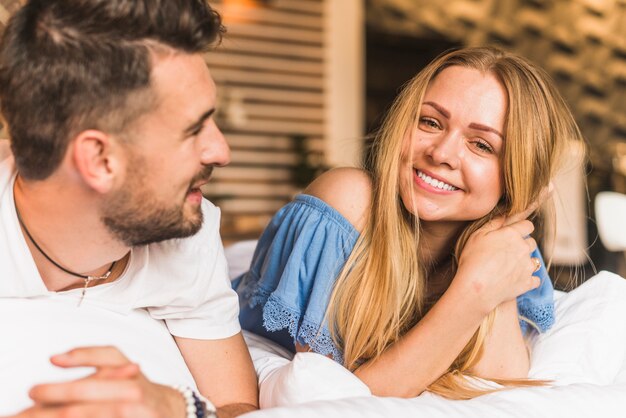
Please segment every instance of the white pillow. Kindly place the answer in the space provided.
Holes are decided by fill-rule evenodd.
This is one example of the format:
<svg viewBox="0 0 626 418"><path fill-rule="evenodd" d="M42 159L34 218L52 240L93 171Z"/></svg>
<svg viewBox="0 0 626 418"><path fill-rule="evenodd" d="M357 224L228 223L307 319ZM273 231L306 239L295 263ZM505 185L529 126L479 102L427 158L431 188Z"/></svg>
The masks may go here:
<svg viewBox="0 0 626 418"><path fill-rule="evenodd" d="M294 405L319 400L329 400L353 397L371 396L371 391L359 378L331 359L316 353L298 353L290 360L292 355L286 350L272 342L260 336L244 331L244 335L248 344L259 380L259 399L261 408Z"/></svg>
<svg viewBox="0 0 626 418"><path fill-rule="evenodd" d="M554 384L559 386L574 383L588 383L600 385L610 384L618 381L618 375L623 368L626 352L626 279L612 273L602 271L572 291L558 298L555 311L557 321L551 330L535 338L532 344L530 377L554 380Z"/></svg>

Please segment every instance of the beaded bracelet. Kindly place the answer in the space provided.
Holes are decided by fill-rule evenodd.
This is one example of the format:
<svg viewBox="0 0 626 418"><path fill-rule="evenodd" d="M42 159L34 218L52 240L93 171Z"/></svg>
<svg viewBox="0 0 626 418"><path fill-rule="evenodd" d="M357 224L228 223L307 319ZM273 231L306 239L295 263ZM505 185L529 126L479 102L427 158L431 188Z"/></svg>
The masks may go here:
<svg viewBox="0 0 626 418"><path fill-rule="evenodd" d="M204 418L217 417L214 405L207 399L198 394L188 387L182 386L174 386L173 388L180 392L185 401L186 407L186 413L185 418Z"/></svg>

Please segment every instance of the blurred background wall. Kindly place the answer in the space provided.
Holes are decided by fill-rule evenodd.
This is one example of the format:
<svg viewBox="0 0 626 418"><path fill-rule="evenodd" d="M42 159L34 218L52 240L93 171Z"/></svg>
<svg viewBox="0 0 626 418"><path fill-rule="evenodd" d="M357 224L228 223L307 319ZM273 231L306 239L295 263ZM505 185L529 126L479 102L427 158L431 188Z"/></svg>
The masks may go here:
<svg viewBox="0 0 626 418"><path fill-rule="evenodd" d="M583 166L572 165L558 181L558 233L552 253L556 267L568 277L577 270L591 275L594 266L626 274L624 256L606 251L597 238L592 202L599 191L614 190L626 194L626 0L209 0L223 15L228 32L218 51L208 53L205 58L218 85L218 122L233 149L232 165L215 171L215 178L203 192L223 209L223 235L226 242L257 237L272 215L318 174L332 166L359 165L367 151L369 140L400 87L436 55L451 47L494 44L521 54L548 70L569 104L588 142L589 159ZM0 23L5 22L21 0L0 0Z"/></svg>

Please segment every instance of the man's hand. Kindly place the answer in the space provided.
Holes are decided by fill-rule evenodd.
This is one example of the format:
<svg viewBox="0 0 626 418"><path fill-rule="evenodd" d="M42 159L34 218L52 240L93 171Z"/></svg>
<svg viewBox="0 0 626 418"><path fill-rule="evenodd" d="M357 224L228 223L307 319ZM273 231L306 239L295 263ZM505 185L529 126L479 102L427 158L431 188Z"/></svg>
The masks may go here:
<svg viewBox="0 0 626 418"><path fill-rule="evenodd" d="M65 368L82 367L95 367L95 372L84 378L68 382L36 385L28 393L36 405L18 414L14 418L86 417L95 418L183 418L185 414L185 403L181 395L175 389L148 381L141 372L139 366L131 362L115 347L87 347L75 349L63 354L51 357L51 361L54 365Z"/></svg>

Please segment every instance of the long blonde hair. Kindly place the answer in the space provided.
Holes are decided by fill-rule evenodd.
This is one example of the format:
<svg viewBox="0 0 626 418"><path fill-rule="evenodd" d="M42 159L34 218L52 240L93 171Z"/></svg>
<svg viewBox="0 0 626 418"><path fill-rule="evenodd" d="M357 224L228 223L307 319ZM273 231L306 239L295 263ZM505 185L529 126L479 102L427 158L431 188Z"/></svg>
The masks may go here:
<svg viewBox="0 0 626 418"><path fill-rule="evenodd" d="M457 50L442 54L419 73L406 85L391 108L375 141L371 169L373 191L368 221L336 283L327 312L332 336L344 353L344 366L353 371L364 361L377 358L421 319L426 312L426 271L418 255L420 232L418 219L407 211L399 196L400 157L408 129L413 125L429 83L444 69L451 66L462 66L495 75L507 91L508 106L504 129L505 143L501 162L504 180L504 194L496 207L486 216L469 223L462 231L452 258L457 259L471 234L496 214L509 215L523 211L534 201L556 172L559 161L569 141L582 140L580 132L566 104L545 72L521 57L490 47L480 47ZM483 322L471 340L443 376L427 389L450 398L465 399L483 394L487 391L472 384L470 370L480 360L485 339L493 323L495 310ZM533 380L498 381L506 385L534 385Z"/></svg>

